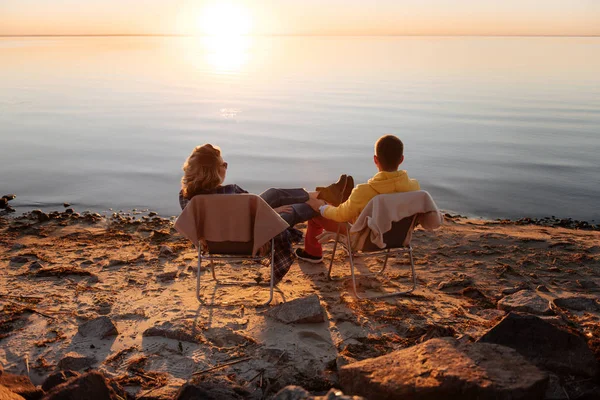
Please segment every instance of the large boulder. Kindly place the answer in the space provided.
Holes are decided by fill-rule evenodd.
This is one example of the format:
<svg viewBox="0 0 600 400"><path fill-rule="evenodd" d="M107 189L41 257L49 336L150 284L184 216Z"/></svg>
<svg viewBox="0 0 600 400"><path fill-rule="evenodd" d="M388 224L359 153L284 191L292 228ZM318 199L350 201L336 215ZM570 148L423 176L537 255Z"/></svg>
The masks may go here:
<svg viewBox="0 0 600 400"><path fill-rule="evenodd" d="M40 399L44 392L33 384L28 376L22 375L18 375L7 373L3 373L0 377L0 385L4 386L9 390L21 396L27 400L33 400Z"/></svg>
<svg viewBox="0 0 600 400"><path fill-rule="evenodd" d="M315 294L306 297L297 299L284 303L278 305L272 308L268 311L268 315L284 323L319 323L325 321L325 312L320 303L319 297Z"/></svg>
<svg viewBox="0 0 600 400"><path fill-rule="evenodd" d="M599 301L595 298L586 297L580 296L573 296L571 297L561 297L557 298L552 301L553 305L554 305L560 308L564 308L576 311L584 311L593 312L600 311L600 305Z"/></svg>
<svg viewBox="0 0 600 400"><path fill-rule="evenodd" d="M482 343L493 343L513 348L536 365L542 368L561 374L580 375L590 377L597 375L598 367L594 355L582 337L533 315L514 313L509 313L506 317L482 336L477 342Z"/></svg>
<svg viewBox="0 0 600 400"><path fill-rule="evenodd" d="M539 296L534 290L521 290L498 301L498 308L507 312L514 311L525 312L540 315L551 315L553 314L548 301Z"/></svg>
<svg viewBox="0 0 600 400"><path fill-rule="evenodd" d="M502 346L484 343L462 343L452 338L436 338L415 346L401 350L379 357L356 362L342 367L339 372L339 382L345 393L357 394L374 399L411 399L418 400L459 399L463 400L476 399L516 400L521 399L542 399L548 382L548 376L512 349Z"/></svg>

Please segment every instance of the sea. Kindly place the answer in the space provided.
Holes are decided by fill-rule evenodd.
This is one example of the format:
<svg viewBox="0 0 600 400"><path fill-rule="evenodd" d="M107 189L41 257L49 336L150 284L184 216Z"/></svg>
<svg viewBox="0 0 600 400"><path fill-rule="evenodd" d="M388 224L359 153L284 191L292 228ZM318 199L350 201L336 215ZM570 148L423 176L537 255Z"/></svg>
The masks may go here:
<svg viewBox="0 0 600 400"><path fill-rule="evenodd" d="M183 163L196 145L207 143L220 146L229 166L226 183L234 183L256 194L270 187L304 187L310 190L336 181L340 174L351 174L357 183L367 181L375 172L373 143L383 134L395 134L405 143L405 161L401 166L429 192L443 211L484 218L558 217L600 222L600 37L433 37L265 36L257 37L127 36L95 37L0 37L0 195L14 193L17 197L11 203L19 213L34 209L61 210L66 201L77 211L153 210L164 216L179 215L178 195Z"/></svg>

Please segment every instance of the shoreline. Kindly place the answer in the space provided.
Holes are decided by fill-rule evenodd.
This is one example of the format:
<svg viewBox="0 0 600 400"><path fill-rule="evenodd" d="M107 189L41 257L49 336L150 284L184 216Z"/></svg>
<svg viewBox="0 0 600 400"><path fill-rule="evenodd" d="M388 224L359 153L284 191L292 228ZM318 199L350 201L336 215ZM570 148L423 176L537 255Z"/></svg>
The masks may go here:
<svg viewBox="0 0 600 400"><path fill-rule="evenodd" d="M219 367L208 375L226 385L237 385L266 399L288 384L299 385L317 394L339 386L338 371L344 365L410 347L436 337L453 337L472 344L508 314L498 303L511 294L527 289L546 301L575 296L596 299L600 292L600 231L467 219L451 215L446 217L444 226L433 233L417 229L413 237L418 284L414 294L381 301L359 301L351 295L348 282L327 280L328 263L314 264L296 261L280 285L270 309L254 307L268 298L268 288L242 284L232 289L224 285L215 286L207 270L203 272L202 293L207 300L226 304L218 307L200 306L194 295L196 255L192 245L173 230L173 220L141 211L135 215L114 214L107 218L97 213L55 212L30 212L25 215L0 219L0 299L2 320L0 360L6 373L26 375L38 386L52 373L75 359L84 364L70 364L75 369L93 368L123 386L129 394L139 397L149 390L174 393L197 372ZM286 324L267 311L316 294L324 311L324 322ZM550 311L579 332L600 361L600 311ZM391 264L386 278L359 278L360 290L375 293L410 283L405 259L400 258ZM221 266L217 275L241 281L262 281L269 272L263 268L238 268L232 263ZM106 338L81 336L81 325L105 316L113 322L118 334ZM346 273L347 259L341 250L334 257L334 274ZM359 257L358 271L379 266L380 260ZM241 362L220 368L225 363L240 358ZM331 248L325 248L325 259L331 258Z"/></svg>

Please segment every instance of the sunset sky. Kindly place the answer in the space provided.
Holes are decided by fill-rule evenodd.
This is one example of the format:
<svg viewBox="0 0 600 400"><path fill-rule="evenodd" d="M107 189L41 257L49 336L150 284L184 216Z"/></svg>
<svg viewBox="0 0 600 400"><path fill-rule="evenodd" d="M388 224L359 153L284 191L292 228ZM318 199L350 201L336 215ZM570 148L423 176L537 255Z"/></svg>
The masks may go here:
<svg viewBox="0 0 600 400"><path fill-rule="evenodd" d="M234 0L222 1L200 0L0 0L0 35L142 34L274 34L355 35L600 35L600 0L331 0Z"/></svg>

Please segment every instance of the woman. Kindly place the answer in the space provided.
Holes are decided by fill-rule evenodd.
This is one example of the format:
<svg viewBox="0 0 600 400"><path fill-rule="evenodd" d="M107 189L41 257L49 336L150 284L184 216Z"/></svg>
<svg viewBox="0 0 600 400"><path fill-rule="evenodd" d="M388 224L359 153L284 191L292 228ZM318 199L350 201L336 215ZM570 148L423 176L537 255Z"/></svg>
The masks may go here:
<svg viewBox="0 0 600 400"><path fill-rule="evenodd" d="M299 241L302 237L302 233L295 229L291 229L295 224L309 220L319 214L307 203L312 195L316 199L318 192L310 194L305 189L280 189L271 188L259 195L290 225L290 229L283 232L275 238L275 254L274 277L275 283L279 282L288 271L294 260L292 249L292 243ZM228 164L223 159L219 147L208 144L196 147L183 165L184 176L181 181L182 188L179 194L179 200L182 210L195 195L220 194L238 194L249 193L235 184L221 185L225 181Z"/></svg>
<svg viewBox="0 0 600 400"><path fill-rule="evenodd" d="M226 177L228 163L223 160L220 147L207 144L196 147L183 165L184 176L181 181L182 188L179 194L179 200L182 210L193 196L201 194L238 194L249 193L235 184L222 185ZM291 189L282 189L270 188L259 195L268 204L292 227L297 223L304 222L318 215L307 203L311 195L305 190L301 188ZM313 192L314 198L319 192Z"/></svg>

